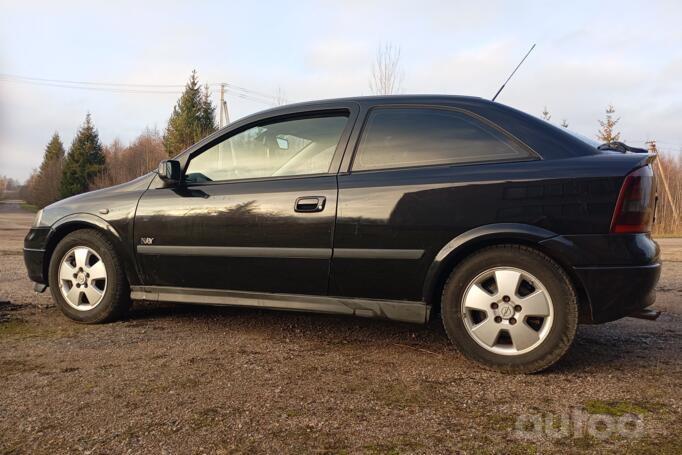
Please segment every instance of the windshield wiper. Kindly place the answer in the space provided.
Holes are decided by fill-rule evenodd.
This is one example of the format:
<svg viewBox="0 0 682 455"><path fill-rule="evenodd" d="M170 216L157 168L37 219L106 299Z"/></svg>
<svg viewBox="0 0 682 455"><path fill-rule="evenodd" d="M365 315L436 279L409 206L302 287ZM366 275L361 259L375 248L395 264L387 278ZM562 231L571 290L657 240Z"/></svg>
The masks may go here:
<svg viewBox="0 0 682 455"><path fill-rule="evenodd" d="M648 150L641 148L632 147L622 142L616 141L604 143L597 147L598 150L607 150L618 151L622 153L630 152L633 153L648 153Z"/></svg>

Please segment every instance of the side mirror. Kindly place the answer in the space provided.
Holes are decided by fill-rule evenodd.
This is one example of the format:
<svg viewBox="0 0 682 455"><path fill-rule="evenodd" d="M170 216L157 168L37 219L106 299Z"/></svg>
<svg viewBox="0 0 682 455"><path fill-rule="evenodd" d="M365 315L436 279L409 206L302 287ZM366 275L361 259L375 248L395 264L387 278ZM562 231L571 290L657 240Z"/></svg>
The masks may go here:
<svg viewBox="0 0 682 455"><path fill-rule="evenodd" d="M175 160L164 160L159 163L157 172L160 178L165 182L169 184L174 184L179 182L181 178L181 172L180 163Z"/></svg>

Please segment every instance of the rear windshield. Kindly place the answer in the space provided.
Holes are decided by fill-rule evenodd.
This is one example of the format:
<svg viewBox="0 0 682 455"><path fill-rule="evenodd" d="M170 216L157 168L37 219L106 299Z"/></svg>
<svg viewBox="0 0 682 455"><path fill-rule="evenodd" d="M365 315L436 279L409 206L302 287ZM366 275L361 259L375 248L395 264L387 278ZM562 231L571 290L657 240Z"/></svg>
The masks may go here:
<svg viewBox="0 0 682 455"><path fill-rule="evenodd" d="M599 142L589 137L576 132L570 130L566 128L566 129L563 130L568 133L572 136L590 146L597 148L600 144Z"/></svg>

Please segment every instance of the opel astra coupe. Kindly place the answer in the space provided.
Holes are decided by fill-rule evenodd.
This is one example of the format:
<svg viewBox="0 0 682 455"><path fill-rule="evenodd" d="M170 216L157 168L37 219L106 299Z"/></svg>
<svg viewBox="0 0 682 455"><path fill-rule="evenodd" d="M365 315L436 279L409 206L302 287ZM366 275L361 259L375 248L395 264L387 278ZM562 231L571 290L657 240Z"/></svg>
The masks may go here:
<svg viewBox="0 0 682 455"><path fill-rule="evenodd" d="M573 341L578 323L601 323L632 315L647 316L660 272L659 248L650 235L656 199L652 155L621 143L598 144L509 107L475 97L422 96L363 97L306 103L276 108L236 121L159 165L158 170L127 183L61 200L39 212L25 240L25 263L39 293L49 286L54 300L66 316L82 323L101 323L123 317L132 300L162 301L335 313L421 323L439 315L451 340L467 358L504 372L535 372L560 360Z"/></svg>

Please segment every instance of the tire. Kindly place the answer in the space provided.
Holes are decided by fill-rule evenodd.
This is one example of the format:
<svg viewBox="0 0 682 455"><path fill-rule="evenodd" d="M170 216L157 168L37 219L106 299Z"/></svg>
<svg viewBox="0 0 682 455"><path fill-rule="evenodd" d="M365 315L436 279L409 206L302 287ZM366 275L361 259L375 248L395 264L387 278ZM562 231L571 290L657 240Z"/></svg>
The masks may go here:
<svg viewBox="0 0 682 455"><path fill-rule="evenodd" d="M575 336L578 320L578 311L576 293L567 275L557 263L537 250L522 245L498 245L483 249L469 256L460 263L450 275L444 287L441 303L442 317L447 335L464 356L490 369L508 373L533 373L548 368L559 360L568 350Z"/></svg>
<svg viewBox="0 0 682 455"><path fill-rule="evenodd" d="M124 273L122 264L111 241L103 233L90 229L84 229L71 232L59 242L52 254L49 267L49 283L52 296L62 313L74 321L92 324L110 322L124 317L130 306L130 289Z"/></svg>

